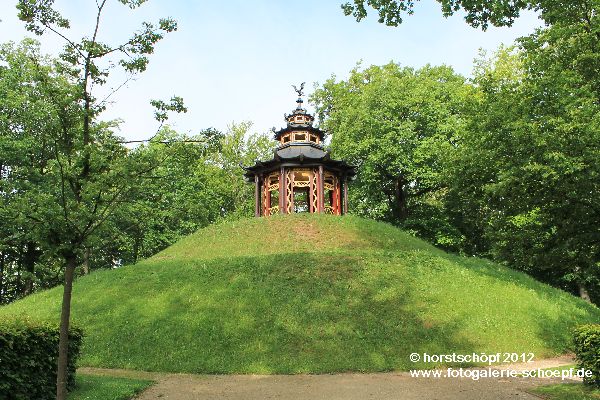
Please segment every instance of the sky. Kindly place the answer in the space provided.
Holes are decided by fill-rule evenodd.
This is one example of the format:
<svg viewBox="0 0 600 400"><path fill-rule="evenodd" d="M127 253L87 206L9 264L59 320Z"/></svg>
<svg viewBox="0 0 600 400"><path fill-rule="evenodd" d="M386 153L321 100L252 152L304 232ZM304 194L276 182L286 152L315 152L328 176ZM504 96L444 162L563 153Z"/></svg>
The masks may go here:
<svg viewBox="0 0 600 400"><path fill-rule="evenodd" d="M251 0L208 1L176 0L150 0L134 11L113 0L108 0L100 25L100 40L110 44L118 44L127 40L141 25L142 21L154 22L163 17L173 17L178 23L178 31L167 35L157 46L147 70L110 97L109 108L101 115L103 119L121 119L119 135L131 140L142 140L151 137L158 127L149 103L151 99L169 99L172 95L182 96L189 112L172 116L168 122L174 130L191 135L210 126L225 131L230 124L245 121L253 122L252 132L267 132L270 128L284 126L283 115L295 108L296 95L291 86L306 82L306 92L310 95L315 86L333 76L344 80L359 61L364 66L385 64L391 61L416 68L426 65L449 65L464 76L470 76L473 60L481 49L492 52L502 44L510 45L517 38L533 32L542 23L533 12L524 13L511 28L490 28L485 32L468 26L460 14L447 18L443 18L439 3L432 0L417 1L414 15L407 16L399 27L389 27L378 23L373 10L367 19L357 23L354 18L343 15L339 4L347 0ZM95 20L95 0L55 0L55 6L72 24L66 34L73 39L90 36ZM17 41L34 35L26 31L22 22L17 19L16 0L0 0L0 42ZM64 43L54 34L48 32L39 38L44 53L57 56ZM127 76L115 69L106 86L99 91L97 97L101 98L125 81Z"/></svg>

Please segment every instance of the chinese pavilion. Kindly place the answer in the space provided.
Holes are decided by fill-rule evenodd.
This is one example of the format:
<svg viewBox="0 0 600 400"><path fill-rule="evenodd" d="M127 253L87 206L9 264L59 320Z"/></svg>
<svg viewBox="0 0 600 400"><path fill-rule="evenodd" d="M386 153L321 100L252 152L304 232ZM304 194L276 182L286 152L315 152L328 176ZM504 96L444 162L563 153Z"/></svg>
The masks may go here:
<svg viewBox="0 0 600 400"><path fill-rule="evenodd" d="M279 213L285 214L306 212L311 213L326 213L338 215L344 214L348 211L347 184L356 174L355 168L343 161L331 159L323 144L325 133L318 128L313 126L314 118L302 107L303 83L300 89L294 88L298 94L297 107L290 115L285 114L286 127L275 132L275 139L278 145L271 160L262 162L258 161L252 167L244 167L246 180L255 184L255 216L267 216Z"/></svg>

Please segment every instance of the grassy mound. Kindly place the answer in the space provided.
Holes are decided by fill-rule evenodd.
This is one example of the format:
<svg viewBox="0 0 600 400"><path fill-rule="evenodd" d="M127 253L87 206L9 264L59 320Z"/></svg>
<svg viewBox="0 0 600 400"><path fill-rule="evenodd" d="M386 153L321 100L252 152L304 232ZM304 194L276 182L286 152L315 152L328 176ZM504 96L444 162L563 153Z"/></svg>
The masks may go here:
<svg viewBox="0 0 600 400"><path fill-rule="evenodd" d="M435 354L485 352L533 352L537 359L566 351L573 325L600 321L600 310L572 296L540 283L527 276L481 259L451 256L387 224L351 217L296 215L224 223L201 230L146 261L115 270L97 272L79 279L74 286L72 319L86 331L81 364L88 366L129 368L160 371L216 373L280 373L405 370L433 365L409 362L411 352ZM1 308L0 315L27 315L36 319L58 321L62 288L54 288Z"/></svg>

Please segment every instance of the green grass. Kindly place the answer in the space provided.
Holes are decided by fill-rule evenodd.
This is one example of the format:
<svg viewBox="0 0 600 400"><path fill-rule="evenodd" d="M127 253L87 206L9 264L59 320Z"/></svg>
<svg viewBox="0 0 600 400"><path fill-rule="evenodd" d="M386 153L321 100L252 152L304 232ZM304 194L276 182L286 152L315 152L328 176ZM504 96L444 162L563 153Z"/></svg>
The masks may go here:
<svg viewBox="0 0 600 400"><path fill-rule="evenodd" d="M152 381L128 378L118 377L88 375L77 373L76 380L77 387L68 396L68 400L128 400L154 383Z"/></svg>
<svg viewBox="0 0 600 400"><path fill-rule="evenodd" d="M572 296L540 283L523 274L484 260L450 255L387 224L347 216L293 215L229 222L204 229L145 261L115 270L97 272L78 280L74 286L72 320L87 332L80 365L87 366L198 373L323 373L339 371L383 371L430 367L434 365L409 362L410 353L532 352L539 358L566 352L574 325L600 321L600 310ZM0 316L27 315L35 319L58 321L62 288L54 288L0 308Z"/></svg>
<svg viewBox="0 0 600 400"><path fill-rule="evenodd" d="M584 385L581 383L568 383L564 384L557 384L538 387L531 391L539 395L540 395L544 398L550 400L596 400L600 399L600 389L593 389Z"/></svg>

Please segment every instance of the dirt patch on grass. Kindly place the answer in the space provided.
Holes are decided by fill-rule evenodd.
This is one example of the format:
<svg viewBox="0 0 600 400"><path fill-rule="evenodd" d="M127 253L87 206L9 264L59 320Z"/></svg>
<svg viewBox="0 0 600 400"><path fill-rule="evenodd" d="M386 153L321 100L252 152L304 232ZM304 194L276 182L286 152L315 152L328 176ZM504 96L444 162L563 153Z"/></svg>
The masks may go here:
<svg viewBox="0 0 600 400"><path fill-rule="evenodd" d="M315 224L307 221L298 221L298 223L294 224L292 229L295 234L300 238L310 241L316 241L318 242L321 237L322 233L320 229L315 226Z"/></svg>

